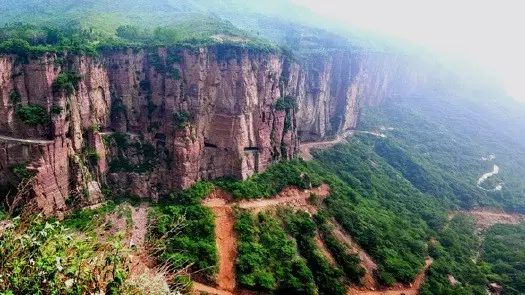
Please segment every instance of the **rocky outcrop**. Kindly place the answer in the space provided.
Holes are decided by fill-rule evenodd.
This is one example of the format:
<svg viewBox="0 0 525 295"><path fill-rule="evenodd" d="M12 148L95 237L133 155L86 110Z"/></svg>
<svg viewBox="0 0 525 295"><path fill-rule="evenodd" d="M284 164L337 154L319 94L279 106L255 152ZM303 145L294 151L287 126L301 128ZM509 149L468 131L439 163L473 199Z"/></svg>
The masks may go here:
<svg viewBox="0 0 525 295"><path fill-rule="evenodd" d="M101 190L108 185L119 193L155 198L176 188L188 187L197 180L224 177L244 178L264 169L273 161L291 158L296 154L299 141L315 141L335 136L356 126L360 107L364 103L377 103L385 97L418 87L424 78L408 68L403 59L391 56L344 52L316 56L299 63L276 54L256 52L238 47L218 45L213 47L194 49L160 48L153 50L132 50L105 52L99 57L48 54L21 64L15 56L0 56L0 136L0 174L4 183L16 181L10 169L13 165L22 164L35 171L34 195L40 208L49 213L64 210L68 199L78 196L82 202L93 203L102 199ZM39 105L49 114L46 122L33 126L23 121L17 109L30 105ZM79 78L70 78L72 87L58 87L55 81L67 72Z"/></svg>

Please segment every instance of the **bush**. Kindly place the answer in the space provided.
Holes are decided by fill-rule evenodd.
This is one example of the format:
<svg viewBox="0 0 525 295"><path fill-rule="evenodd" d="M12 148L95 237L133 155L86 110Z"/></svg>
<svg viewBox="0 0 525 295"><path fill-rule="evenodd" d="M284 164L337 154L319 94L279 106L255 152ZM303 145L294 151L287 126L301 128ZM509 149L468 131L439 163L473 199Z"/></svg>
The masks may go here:
<svg viewBox="0 0 525 295"><path fill-rule="evenodd" d="M16 90L13 90L10 94L10 101L14 106L18 106L19 103L21 103L21 97L20 93Z"/></svg>
<svg viewBox="0 0 525 295"><path fill-rule="evenodd" d="M9 167L11 172L21 180L28 180L34 176L36 174L33 172L28 170L26 164L16 164Z"/></svg>
<svg viewBox="0 0 525 295"><path fill-rule="evenodd" d="M171 205L168 201L163 204L152 208L149 215L150 225L150 230L148 233L148 239L155 245L155 249L159 249L154 254L160 261L168 263L174 267L179 268L190 266L193 271L202 271L211 282L217 270L218 257L215 240L214 225L214 216L210 209L206 208L201 205ZM199 194L195 192L187 194Z"/></svg>
<svg viewBox="0 0 525 295"><path fill-rule="evenodd" d="M297 103L295 98L289 96L285 96L278 99L275 104L275 109L279 111L290 110L294 110L298 108Z"/></svg>
<svg viewBox="0 0 525 295"><path fill-rule="evenodd" d="M282 210L279 214L283 219L287 231L296 239L299 250L301 254L307 261L308 265L314 276L318 288L319 294L345 294L346 289L342 280L342 272L337 268L333 267L330 263L318 249L314 240L316 226L309 214L303 211L296 213L286 210Z"/></svg>
<svg viewBox="0 0 525 295"><path fill-rule="evenodd" d="M322 238L328 249L338 264L342 269L345 274L348 281L355 284L360 284L361 280L365 273L365 271L360 264L361 262L359 257L357 254L348 252L351 251L343 244L333 235L332 230L321 218L317 218L319 224L319 228Z"/></svg>
<svg viewBox="0 0 525 295"><path fill-rule="evenodd" d="M101 242L95 237L83 234L71 233L61 223L44 221L40 216L27 219L16 218L12 220L13 225L0 234L0 256L2 260L0 264L0 293L5 294L83 294L101 291L108 293L118 293L127 275L124 266L127 259L127 251L123 246L121 237L117 236L106 242Z"/></svg>
<svg viewBox="0 0 525 295"><path fill-rule="evenodd" d="M188 112L184 111L180 111L178 112L174 112L172 116L173 124L173 126L179 129L181 129L185 128L187 124L191 121L191 116Z"/></svg>
<svg viewBox="0 0 525 295"><path fill-rule="evenodd" d="M295 186L304 189L310 188L312 186L319 186L321 181L314 171L310 170L307 163L297 160L291 161L284 161L271 165L265 172L257 174L243 181L238 181L231 179L221 179L214 182L219 186L232 193L233 197L237 199L246 198L250 198L269 197L275 195L287 186Z"/></svg>
<svg viewBox="0 0 525 295"><path fill-rule="evenodd" d="M57 77L52 86L54 92L57 93L61 91L63 91L68 95L72 95L78 86L79 82L80 82L81 78L78 74L72 72L66 71L62 71Z"/></svg>
<svg viewBox="0 0 525 295"><path fill-rule="evenodd" d="M197 183L187 190L183 190L174 192L169 195L170 200L176 204L183 205L196 205L200 204L202 200L206 198L213 190L215 186L210 182L202 181Z"/></svg>
<svg viewBox="0 0 525 295"><path fill-rule="evenodd" d="M47 123L49 120L49 116L46 110L42 106L38 105L30 104L31 105L17 107L16 114L20 119L21 121L28 125L33 126L41 125Z"/></svg>
<svg viewBox="0 0 525 295"><path fill-rule="evenodd" d="M238 257L236 263L237 279L242 286L252 289L271 291L280 294L315 294L315 285L312 273L303 259L299 256L293 240L288 237L278 220L267 214L260 213L256 217L245 211L238 211L235 229L238 235Z"/></svg>
<svg viewBox="0 0 525 295"><path fill-rule="evenodd" d="M95 165L96 166L100 157L100 156L95 148L90 148L90 147L85 149L84 154L85 158L88 160L91 165Z"/></svg>
<svg viewBox="0 0 525 295"><path fill-rule="evenodd" d="M62 107L57 105L53 105L51 109L51 114L54 115L60 115L63 110L63 108Z"/></svg>
<svg viewBox="0 0 525 295"><path fill-rule="evenodd" d="M179 69L173 68L169 70L169 74L172 78L176 80L180 80L181 78Z"/></svg>

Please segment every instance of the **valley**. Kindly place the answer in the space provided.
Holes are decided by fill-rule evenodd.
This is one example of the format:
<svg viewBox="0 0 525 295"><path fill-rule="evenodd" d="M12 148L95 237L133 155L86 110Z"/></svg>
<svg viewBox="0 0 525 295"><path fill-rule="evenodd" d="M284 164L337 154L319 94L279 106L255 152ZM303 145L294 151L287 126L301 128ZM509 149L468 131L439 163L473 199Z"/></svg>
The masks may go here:
<svg viewBox="0 0 525 295"><path fill-rule="evenodd" d="M37 294L179 295L183 294L430 295L523 295L525 288L525 138L525 105L509 97L493 74L398 39L343 27L294 1L188 0L60 1L6 0L0 6L0 88L0 295Z"/></svg>

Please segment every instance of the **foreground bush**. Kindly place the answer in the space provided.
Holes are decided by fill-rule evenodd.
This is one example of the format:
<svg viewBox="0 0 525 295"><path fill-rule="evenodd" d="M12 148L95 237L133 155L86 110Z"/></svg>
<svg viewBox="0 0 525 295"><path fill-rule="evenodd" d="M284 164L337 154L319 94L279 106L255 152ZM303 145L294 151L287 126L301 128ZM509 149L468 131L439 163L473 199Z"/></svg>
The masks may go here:
<svg viewBox="0 0 525 295"><path fill-rule="evenodd" d="M26 218L14 218L0 234L0 293L5 294L83 294L101 292L108 294L119 294L128 273L125 269L126 261L126 252L121 239L117 236L107 242L99 242L96 237L70 232L58 222L45 221L41 216Z"/></svg>

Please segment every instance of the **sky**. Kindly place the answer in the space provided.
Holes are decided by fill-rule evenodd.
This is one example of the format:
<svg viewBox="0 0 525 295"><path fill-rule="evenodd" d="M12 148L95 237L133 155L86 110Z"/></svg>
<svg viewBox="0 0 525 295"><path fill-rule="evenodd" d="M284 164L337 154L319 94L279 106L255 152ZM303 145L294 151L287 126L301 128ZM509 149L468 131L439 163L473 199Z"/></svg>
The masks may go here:
<svg viewBox="0 0 525 295"><path fill-rule="evenodd" d="M525 101L525 0L370 0L292 0L298 4L306 6L318 14L351 26L397 37L428 47L440 53L465 59L487 69L498 78L508 94L521 101Z"/></svg>

